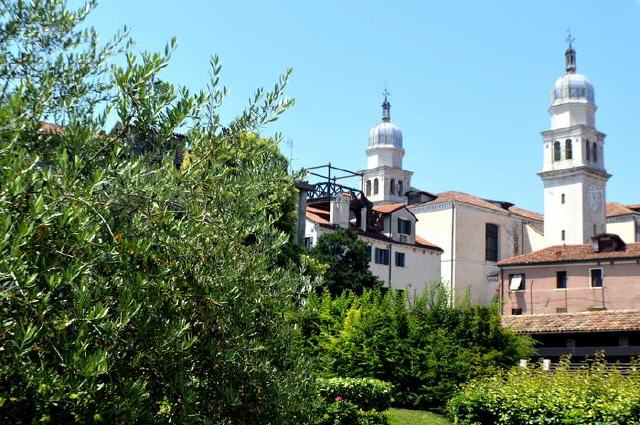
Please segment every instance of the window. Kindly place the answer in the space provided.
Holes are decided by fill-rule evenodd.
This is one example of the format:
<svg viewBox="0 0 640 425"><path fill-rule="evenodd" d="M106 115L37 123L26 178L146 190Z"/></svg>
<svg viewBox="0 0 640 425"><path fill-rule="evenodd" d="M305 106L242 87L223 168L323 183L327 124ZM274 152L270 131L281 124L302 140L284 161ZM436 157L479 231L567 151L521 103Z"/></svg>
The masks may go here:
<svg viewBox="0 0 640 425"><path fill-rule="evenodd" d="M485 230L485 259L488 261L498 261L498 226L487 222Z"/></svg>
<svg viewBox="0 0 640 425"><path fill-rule="evenodd" d="M564 241L565 241L565 230L561 230L561 240Z"/></svg>
<svg viewBox="0 0 640 425"><path fill-rule="evenodd" d="M400 218L398 218L398 233L403 234L410 235L411 233L411 221Z"/></svg>
<svg viewBox="0 0 640 425"><path fill-rule="evenodd" d="M522 308L512 308L511 313L513 315L522 315L523 311Z"/></svg>
<svg viewBox="0 0 640 425"><path fill-rule="evenodd" d="M595 269L591 269L590 271L591 281L591 287L594 288L602 288L603 286L603 269L599 268Z"/></svg>
<svg viewBox="0 0 640 425"><path fill-rule="evenodd" d="M567 139L565 142L565 158L568 159L572 159L572 143L571 139Z"/></svg>
<svg viewBox="0 0 640 425"><path fill-rule="evenodd" d="M398 181L397 186L398 191L398 195L402 196L404 195L403 184L403 183L400 179L400 181Z"/></svg>
<svg viewBox="0 0 640 425"><path fill-rule="evenodd" d="M589 161L590 161L591 157L590 152L591 152L590 147L591 144L589 140L587 138L586 143L586 160Z"/></svg>
<svg viewBox="0 0 640 425"><path fill-rule="evenodd" d="M389 265L389 250L387 249L375 248L375 262L376 264Z"/></svg>
<svg viewBox="0 0 640 425"><path fill-rule="evenodd" d="M367 180L366 183L366 196L370 196L371 194L371 180Z"/></svg>
<svg viewBox="0 0 640 425"><path fill-rule="evenodd" d="M379 183L377 178L374 179L373 188L373 194L376 195L378 194L379 188Z"/></svg>
<svg viewBox="0 0 640 425"><path fill-rule="evenodd" d="M565 199L566 201L565 195L566 194L561 194L561 204L565 204Z"/></svg>
<svg viewBox="0 0 640 425"><path fill-rule="evenodd" d="M390 181L390 194L392 194L392 196L395 192L395 179L392 178Z"/></svg>
<svg viewBox="0 0 640 425"><path fill-rule="evenodd" d="M512 291L518 291L525 290L525 275L523 274L510 274L509 277L509 290Z"/></svg>
<svg viewBox="0 0 640 425"><path fill-rule="evenodd" d="M556 309L556 313L561 314L567 313L567 308L565 308L557 307Z"/></svg>
<svg viewBox="0 0 640 425"><path fill-rule="evenodd" d="M556 288L559 289L566 289L567 287L567 272L565 271L558 271L556 274Z"/></svg>
<svg viewBox="0 0 640 425"><path fill-rule="evenodd" d="M370 245L366 245L366 250L367 260L370 261L371 261L372 250L372 246Z"/></svg>
<svg viewBox="0 0 640 425"><path fill-rule="evenodd" d="M395 254L395 263L396 267L405 267L405 253L397 252Z"/></svg>
<svg viewBox="0 0 640 425"><path fill-rule="evenodd" d="M313 238L311 237L305 237L304 242L305 249L309 250L312 248L313 242Z"/></svg>
<svg viewBox="0 0 640 425"><path fill-rule="evenodd" d="M592 153L593 161L596 162L598 161L598 153L597 146L596 142L593 142L592 149Z"/></svg>
<svg viewBox="0 0 640 425"><path fill-rule="evenodd" d="M553 157L554 161L560 161L561 159L561 148L559 140L554 143L554 148Z"/></svg>

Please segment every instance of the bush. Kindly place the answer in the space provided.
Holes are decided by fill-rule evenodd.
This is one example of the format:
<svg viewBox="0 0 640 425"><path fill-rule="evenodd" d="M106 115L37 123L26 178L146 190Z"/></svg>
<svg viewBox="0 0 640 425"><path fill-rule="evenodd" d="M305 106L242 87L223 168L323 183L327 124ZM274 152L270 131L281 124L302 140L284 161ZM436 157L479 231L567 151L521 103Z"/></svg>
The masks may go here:
<svg viewBox="0 0 640 425"><path fill-rule="evenodd" d="M371 410L384 411L391 407L393 386L386 382L371 378L341 378L319 378L316 380L320 396L327 402L333 401L337 398L349 401L355 404L363 410Z"/></svg>
<svg viewBox="0 0 640 425"><path fill-rule="evenodd" d="M361 409L354 403L348 400L340 400L338 397L334 402L324 404L324 412L321 412L321 417L316 424L319 425L388 425L389 421L387 417L384 413L374 410L370 410L366 411Z"/></svg>
<svg viewBox="0 0 640 425"><path fill-rule="evenodd" d="M463 304L454 308L448 307L448 296L440 284L434 284L431 288L412 302L399 292L365 291L362 296L346 293L334 299L327 295L319 297L312 296L300 315L299 319L307 342L307 351L311 357L316 357L323 373L329 376L360 377L372 377L393 384L395 405L431 409L444 406L459 385L471 379L515 364L517 360L532 354L532 340L519 336L501 327L498 311L492 307L470 306Z"/></svg>
<svg viewBox="0 0 640 425"><path fill-rule="evenodd" d="M448 405L449 413L458 425L553 425L568 424L603 425L640 425L640 374L637 369L628 376L623 376L615 367L607 366L602 356L591 364L584 366L580 371L570 371L566 369L567 361L557 371L551 372L545 371L540 368L528 369L514 368L508 372L498 373L489 378L475 380L465 385L461 392L451 399Z"/></svg>

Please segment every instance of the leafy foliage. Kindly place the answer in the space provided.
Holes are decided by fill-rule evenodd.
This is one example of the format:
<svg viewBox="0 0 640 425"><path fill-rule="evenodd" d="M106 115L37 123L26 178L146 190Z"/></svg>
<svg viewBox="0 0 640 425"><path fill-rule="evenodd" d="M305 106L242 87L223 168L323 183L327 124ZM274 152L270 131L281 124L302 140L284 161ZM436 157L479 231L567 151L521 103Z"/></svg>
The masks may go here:
<svg viewBox="0 0 640 425"><path fill-rule="evenodd" d="M159 78L170 58L173 42L161 53L126 54L126 66L110 68L106 62L118 51L128 52L129 41L122 35L100 48L94 31L76 29L94 5L70 12L63 0L1 1L0 123L0 420L4 423L138 423L297 424L306 422L315 388L305 360L300 356L300 335L289 319L305 279L286 259L289 205L294 185L274 140L259 139L257 131L293 104L284 95L288 72L283 75L271 92L257 91L246 110L228 125L221 125L218 110L226 90L218 88L220 65L213 57L210 89L193 94ZM108 136L103 131L112 110L120 123ZM60 126L41 125L47 119Z"/></svg>
<svg viewBox="0 0 640 425"><path fill-rule="evenodd" d="M494 308L462 306L454 308L448 307L446 290L439 284L432 284L431 289L411 302L400 292L365 291L361 297L347 292L334 299L327 295L311 298L299 318L307 343L307 351L318 360L322 372L328 376L371 377L392 383L395 388L395 403L402 406L430 408L443 406L461 384L476 376L484 376L492 371L511 366L520 358L525 357L532 352L532 340L518 336L501 327L498 313Z"/></svg>
<svg viewBox="0 0 640 425"><path fill-rule="evenodd" d="M388 419L384 412L380 412L376 410L362 410L354 403L348 400L337 399L331 403L326 403L320 418L315 425L389 425Z"/></svg>
<svg viewBox="0 0 640 425"><path fill-rule="evenodd" d="M503 373L498 373L489 378L475 380L467 384L449 403L448 408L457 425L526 425L585 424L594 425L629 425L640 424L640 374L637 368L627 376L623 376L614 366L608 366L602 356L578 371L568 371L568 358L560 365L559 370L552 372L545 371L540 368L527 369L515 368Z"/></svg>
<svg viewBox="0 0 640 425"><path fill-rule="evenodd" d="M347 290L360 294L366 289L380 288L382 282L373 275L369 268L369 260L366 250L366 245L353 230L339 228L320 236L317 243L310 252L311 256L329 267L324 274L324 282L323 287L328 290L331 294L338 295Z"/></svg>
<svg viewBox="0 0 640 425"><path fill-rule="evenodd" d="M389 383L372 378L345 378L336 377L332 378L317 378L319 394L327 401L333 401L338 397L342 399L351 401L364 410L372 410L385 411L391 406L393 391L393 386Z"/></svg>

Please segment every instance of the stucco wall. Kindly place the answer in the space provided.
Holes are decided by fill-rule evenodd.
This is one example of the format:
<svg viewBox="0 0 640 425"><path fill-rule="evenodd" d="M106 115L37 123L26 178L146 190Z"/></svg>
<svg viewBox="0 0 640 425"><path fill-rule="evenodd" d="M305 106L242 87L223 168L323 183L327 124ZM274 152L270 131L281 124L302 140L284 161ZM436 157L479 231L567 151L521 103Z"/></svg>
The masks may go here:
<svg viewBox="0 0 640 425"><path fill-rule="evenodd" d="M505 268L503 275L502 295L503 299L503 313L510 316L513 308L522 308L524 314L541 314L556 313L560 309L566 309L569 313L585 311L594 308L604 308L611 310L640 309L640 264L634 263L599 264L595 263L576 263L572 264ZM525 273L526 285L524 291L509 291L509 274L518 274ZM604 275L604 288L590 288L590 272L591 268L602 268ZM567 289L556 289L556 275L557 271L567 271Z"/></svg>
<svg viewBox="0 0 640 425"><path fill-rule="evenodd" d="M615 221L613 219L609 219L606 225L606 229L607 233L611 233L616 234L622 238L625 243L632 243L639 242L638 237L638 227L635 220L632 216L625 216L628 218L616 218Z"/></svg>

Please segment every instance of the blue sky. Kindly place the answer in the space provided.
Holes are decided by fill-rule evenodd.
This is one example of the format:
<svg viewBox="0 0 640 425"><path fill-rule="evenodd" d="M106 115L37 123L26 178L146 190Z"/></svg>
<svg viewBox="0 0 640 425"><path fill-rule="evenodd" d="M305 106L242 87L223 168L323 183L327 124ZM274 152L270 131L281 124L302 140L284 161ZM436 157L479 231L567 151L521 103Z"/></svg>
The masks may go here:
<svg viewBox="0 0 640 425"><path fill-rule="evenodd" d="M281 71L290 66L294 71L287 94L296 99L296 106L280 120L263 130L265 136L278 131L293 141L294 168L331 162L337 166L357 170L366 167L365 151L369 129L379 121L385 81L391 93L391 119L403 129L405 153L404 168L414 171L413 186L432 192L458 190L493 199L506 200L542 213L543 191L538 175L542 164L541 131L549 128L548 108L552 83L563 73L566 30L570 26L575 39L578 72L588 76L596 88L597 128L608 135L605 150L606 169L613 175L607 187L607 199L625 203L640 203L640 0L433 1L240 1L184 0L179 2L159 0L103 0L89 21L106 38L125 24L131 27L137 50L158 50L174 35L179 44L164 79L198 90L207 84L209 55L217 53L223 65L222 83L231 90L221 113L228 120L240 111L257 86L271 87Z"/></svg>

